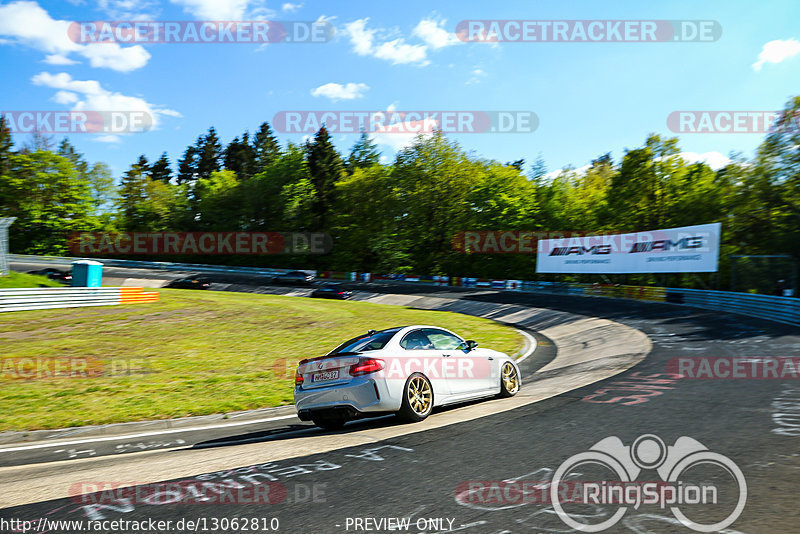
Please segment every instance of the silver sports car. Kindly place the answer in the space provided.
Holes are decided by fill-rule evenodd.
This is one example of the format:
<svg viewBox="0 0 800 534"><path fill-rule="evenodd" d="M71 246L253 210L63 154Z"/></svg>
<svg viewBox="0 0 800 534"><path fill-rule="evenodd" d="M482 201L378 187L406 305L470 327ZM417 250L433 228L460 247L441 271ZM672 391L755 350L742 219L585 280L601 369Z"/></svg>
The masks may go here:
<svg viewBox="0 0 800 534"><path fill-rule="evenodd" d="M294 396L296 409L301 420L310 420L322 428L330 429L341 428L349 419L395 413L403 420L414 422L424 420L435 407L492 396L514 396L521 386L520 373L516 363L506 354L486 348L478 348L476 342L462 338L446 329L432 326L416 325L368 332L347 341L323 357L301 360L296 371Z"/></svg>

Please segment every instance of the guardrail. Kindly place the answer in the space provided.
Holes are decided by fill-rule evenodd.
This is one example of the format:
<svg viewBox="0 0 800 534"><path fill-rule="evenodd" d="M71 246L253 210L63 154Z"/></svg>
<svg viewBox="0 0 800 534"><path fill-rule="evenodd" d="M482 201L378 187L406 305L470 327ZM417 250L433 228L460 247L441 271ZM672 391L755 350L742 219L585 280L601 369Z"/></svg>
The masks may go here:
<svg viewBox="0 0 800 534"><path fill-rule="evenodd" d="M8 256L10 262L20 262L40 264L45 265L55 263L71 263L75 261L84 260L100 261L105 266L129 268L139 268L152 270L183 271L214 273L234 273L268 275L274 275L288 272L290 269L256 268L252 267L218 266L203 264L195 264L130 260L49 256L36 256L12 254ZM317 271L306 271L312 273Z"/></svg>
<svg viewBox="0 0 800 534"><path fill-rule="evenodd" d="M320 279L387 283L400 282L424 285L495 289L541 293L629 299L669 303L699 308L740 314L800 326L800 298L717 291L659 287L598 284L572 284L560 282L509 280L419 275L378 275L370 273L323 271L319 273ZM266 269L247 267L240 267L92 258L109 266L179 271L261 274L272 275L288 271L284 269ZM16 255L10 255L10 261L47 264L55 262L70 263L83 258L47 257ZM316 270L306 270L306 272L317 274Z"/></svg>
<svg viewBox="0 0 800 534"><path fill-rule="evenodd" d="M666 301L704 309L734 313L796 325L800 325L800 299L792 297L786 297L717 291L669 288L666 291Z"/></svg>
<svg viewBox="0 0 800 534"><path fill-rule="evenodd" d="M34 288L0 289L0 312L4 312L64 308L157 302L159 298L158 292L144 292L142 288L125 287L91 288L76 287L74 288Z"/></svg>

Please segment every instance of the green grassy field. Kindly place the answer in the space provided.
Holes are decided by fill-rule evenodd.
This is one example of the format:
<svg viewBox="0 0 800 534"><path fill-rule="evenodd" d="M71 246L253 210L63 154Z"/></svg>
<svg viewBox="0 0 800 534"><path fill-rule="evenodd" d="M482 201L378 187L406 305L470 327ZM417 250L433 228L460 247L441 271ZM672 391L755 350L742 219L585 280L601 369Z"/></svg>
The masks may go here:
<svg viewBox="0 0 800 534"><path fill-rule="evenodd" d="M295 363L302 358L321 356L346 339L373 329L420 323L444 326L485 346L512 353L522 347L522 338L514 329L483 319L446 312L426 311L369 303L219 292L162 289L159 303L6 313L0 317L0 430L33 430L208 414L291 404ZM63 374L86 372L89 376L22 378L19 370L39 376L59 371ZM22 366L19 358L34 358L39 368L35 372L32 360Z"/></svg>
<svg viewBox="0 0 800 534"><path fill-rule="evenodd" d="M48 279L46 276L33 275L11 271L8 276L0 276L0 288L25 288L48 287L64 287L64 285L56 281Z"/></svg>

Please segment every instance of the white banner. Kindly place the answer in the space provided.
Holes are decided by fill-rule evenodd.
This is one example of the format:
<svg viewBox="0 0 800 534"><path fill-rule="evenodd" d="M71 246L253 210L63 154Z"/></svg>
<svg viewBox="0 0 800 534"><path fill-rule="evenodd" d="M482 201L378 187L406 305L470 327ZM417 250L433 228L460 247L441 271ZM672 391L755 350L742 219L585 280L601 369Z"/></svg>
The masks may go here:
<svg viewBox="0 0 800 534"><path fill-rule="evenodd" d="M719 223L624 234L538 240L537 273L636 273L717 272L718 266L719 245L721 226Z"/></svg>

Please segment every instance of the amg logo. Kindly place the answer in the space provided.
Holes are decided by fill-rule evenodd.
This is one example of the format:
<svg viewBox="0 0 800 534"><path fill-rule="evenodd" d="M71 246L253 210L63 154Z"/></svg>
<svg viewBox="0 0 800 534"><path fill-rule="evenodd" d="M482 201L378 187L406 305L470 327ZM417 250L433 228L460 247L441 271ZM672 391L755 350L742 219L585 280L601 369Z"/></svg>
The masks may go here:
<svg viewBox="0 0 800 534"><path fill-rule="evenodd" d="M695 236L684 238L674 242L668 239L664 240L649 241L634 243L629 253L647 252L656 251L667 251L675 249L679 250L701 248L703 245L702 240L702 236Z"/></svg>
<svg viewBox="0 0 800 534"><path fill-rule="evenodd" d="M602 255L611 253L611 245L595 245L591 247L576 246L568 247L555 247L549 256L560 256L592 254L597 254Z"/></svg>

